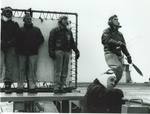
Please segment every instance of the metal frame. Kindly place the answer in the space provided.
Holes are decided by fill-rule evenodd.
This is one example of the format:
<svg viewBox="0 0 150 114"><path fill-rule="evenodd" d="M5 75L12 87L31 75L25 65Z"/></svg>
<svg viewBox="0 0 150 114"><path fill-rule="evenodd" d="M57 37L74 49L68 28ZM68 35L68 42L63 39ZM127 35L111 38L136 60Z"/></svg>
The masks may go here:
<svg viewBox="0 0 150 114"><path fill-rule="evenodd" d="M55 101L56 103L55 105L57 106L59 105L58 103L60 103L60 109L60 113L63 113L63 110L62 110L64 106L63 107L63 102L67 101L68 103L69 113L73 112L72 111L72 101L78 101L82 102L84 97L84 94L80 93L71 93L61 94L45 93L40 93L36 94L32 95L34 94L23 93L21 96L16 94L17 93L10 94L0 93L1 98L1 102L12 101L16 103L14 106L14 111L18 104L22 103L26 103L24 105L25 112L29 112L26 110L29 110L31 112L35 112L35 105L39 107L41 111L45 111L41 109L43 108L37 103L40 101Z"/></svg>
<svg viewBox="0 0 150 114"><path fill-rule="evenodd" d="M19 18L23 17L25 12L30 12L32 15L34 19L34 14L37 14L39 15L39 17L36 15L38 17L35 17L41 19L42 22L42 19L48 19L57 20L60 16L64 15L69 16L75 16L75 22L71 24L75 24L74 25L72 30L74 38L76 45L78 44L78 15L77 13L65 12L50 11L34 10L32 10L31 8L27 10L25 9L13 9L13 16L16 17L21 17ZM77 73L78 66L77 62L78 64L78 62L75 57L75 55L76 54L72 53L71 62L71 74L70 74L72 78L73 78L71 84L69 85L74 87L72 88L77 88L77 83L78 77L77 79L78 71ZM0 91L3 91L3 89L0 89ZM0 9L3 10L3 8ZM42 89L41 87L40 89Z"/></svg>

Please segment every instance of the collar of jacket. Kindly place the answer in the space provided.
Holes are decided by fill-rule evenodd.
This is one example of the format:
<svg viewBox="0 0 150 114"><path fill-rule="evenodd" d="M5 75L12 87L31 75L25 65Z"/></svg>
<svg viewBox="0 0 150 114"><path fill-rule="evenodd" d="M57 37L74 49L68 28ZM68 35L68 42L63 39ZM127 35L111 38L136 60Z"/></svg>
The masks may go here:
<svg viewBox="0 0 150 114"><path fill-rule="evenodd" d="M11 19L7 21L3 21L5 20L1 19L1 22L6 23L11 23L12 21L12 19Z"/></svg>
<svg viewBox="0 0 150 114"><path fill-rule="evenodd" d="M111 28L109 28L111 32L118 32L118 29L120 28L109 27Z"/></svg>
<svg viewBox="0 0 150 114"><path fill-rule="evenodd" d="M66 26L59 25L58 29L59 27L59 30L64 30L68 31L68 28L67 30Z"/></svg>
<svg viewBox="0 0 150 114"><path fill-rule="evenodd" d="M33 28L33 24L24 24L24 27L28 29Z"/></svg>

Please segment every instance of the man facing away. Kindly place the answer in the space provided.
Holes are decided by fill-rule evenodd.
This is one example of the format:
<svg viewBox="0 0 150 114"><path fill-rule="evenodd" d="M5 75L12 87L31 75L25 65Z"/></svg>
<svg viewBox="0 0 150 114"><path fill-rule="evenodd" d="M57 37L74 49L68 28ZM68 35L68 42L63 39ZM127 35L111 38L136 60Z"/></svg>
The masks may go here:
<svg viewBox="0 0 150 114"><path fill-rule="evenodd" d="M68 22L68 17L64 16L62 16L61 18L60 16L58 23L58 27L54 28L50 33L48 45L49 45L49 55L54 61L54 81L55 85L54 89L54 93L61 93L65 92L64 89L64 88L66 84L66 79L68 74L68 70L69 58L71 54L71 52L72 48L76 55L76 59L80 58L79 57L79 50L78 50L76 45L74 41L72 31L67 27L69 23Z"/></svg>
<svg viewBox="0 0 150 114"><path fill-rule="evenodd" d="M119 21L118 23L118 19L117 15L114 15L110 17L108 21L109 28L105 29L102 35L102 43L104 46L105 59L108 66L113 70L115 74L117 79L115 83L117 84L121 78L123 73L124 56L123 58L124 54L127 58L128 63L131 64L132 62L131 56L130 55L127 49L125 40L121 32L118 31L119 28L121 28Z"/></svg>
<svg viewBox="0 0 150 114"><path fill-rule="evenodd" d="M123 91L120 89L114 88L115 84L116 78L115 74L113 72L107 71L106 73L100 76L97 76L92 83L88 86L87 91L84 98L83 112L90 113L120 113L121 111L121 107L124 102L122 99L124 95L123 96Z"/></svg>
<svg viewBox="0 0 150 114"><path fill-rule="evenodd" d="M2 54L4 54L5 73L4 80L5 88L5 92L7 93L11 93L11 84L13 83L13 79L12 79L14 71L13 66L14 68L14 62L17 62L17 57L15 53L16 39L18 37L19 27L18 23L13 21L12 19L13 15L12 12L12 8L10 7L6 7L2 10L1 27L1 46Z"/></svg>
<svg viewBox="0 0 150 114"><path fill-rule="evenodd" d="M42 34L40 29L39 28L34 26L32 22L32 18L30 14L29 13L25 13L27 14L23 17L23 20L24 24L20 31L20 34L17 40L16 52L17 52L19 60L19 70L18 87L18 93L22 93L23 91L23 86L24 78L27 74L28 79L27 79L29 83L29 92L34 93L36 92L36 80L37 82L36 75L37 67L38 51L41 45L44 41L44 38Z"/></svg>

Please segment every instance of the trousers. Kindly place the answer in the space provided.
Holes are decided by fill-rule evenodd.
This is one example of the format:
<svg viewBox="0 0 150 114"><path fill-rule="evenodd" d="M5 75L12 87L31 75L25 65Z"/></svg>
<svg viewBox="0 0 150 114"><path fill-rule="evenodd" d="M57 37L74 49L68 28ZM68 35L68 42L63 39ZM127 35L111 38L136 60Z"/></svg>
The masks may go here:
<svg viewBox="0 0 150 114"><path fill-rule="evenodd" d="M0 82L2 82L4 77L5 66L4 61L4 53L1 49L0 52L0 56L1 54L0 61Z"/></svg>
<svg viewBox="0 0 150 114"><path fill-rule="evenodd" d="M124 68L124 58L122 54L122 56L118 56L115 54L109 51L105 52L105 59L108 66L112 69L116 76L116 80L117 78L116 83L117 84L122 77L123 72Z"/></svg>
<svg viewBox="0 0 150 114"><path fill-rule="evenodd" d="M19 71L18 84L18 88L23 88L23 84L26 77L26 81L27 80L29 84L29 88L32 89L34 89L36 86L37 76L36 78L37 66L37 55L27 56L21 55L20 54L18 58L19 62Z"/></svg>
<svg viewBox="0 0 150 114"><path fill-rule="evenodd" d="M16 73L15 69L17 66L17 57L15 52L15 48L13 47L8 48L7 50L5 50L3 54L4 54L4 60L3 58L4 61L5 69L4 82L7 83L8 82L9 83L13 83L14 79L14 76L17 75L17 71Z"/></svg>
<svg viewBox="0 0 150 114"><path fill-rule="evenodd" d="M60 88L64 86L65 84L66 86L66 80L68 73L68 68L69 60L71 53L72 52L65 52L60 50L56 50L58 51L55 51L55 57L56 55L54 62L54 78L55 88L59 88L60 86Z"/></svg>

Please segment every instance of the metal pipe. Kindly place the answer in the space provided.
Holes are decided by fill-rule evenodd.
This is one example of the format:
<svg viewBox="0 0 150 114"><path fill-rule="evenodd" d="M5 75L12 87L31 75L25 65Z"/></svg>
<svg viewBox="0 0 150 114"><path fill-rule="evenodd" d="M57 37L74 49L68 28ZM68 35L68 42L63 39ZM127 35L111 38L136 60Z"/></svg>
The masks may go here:
<svg viewBox="0 0 150 114"><path fill-rule="evenodd" d="M78 68L77 65L78 67L78 62L76 58L75 60L75 88L77 88L77 83L78 79L77 76L78 72ZM76 47L78 44L78 14L74 15L76 16Z"/></svg>

